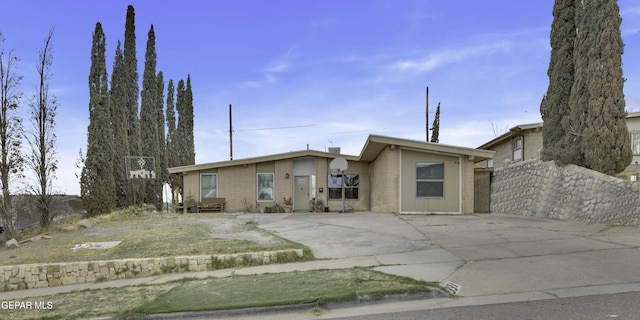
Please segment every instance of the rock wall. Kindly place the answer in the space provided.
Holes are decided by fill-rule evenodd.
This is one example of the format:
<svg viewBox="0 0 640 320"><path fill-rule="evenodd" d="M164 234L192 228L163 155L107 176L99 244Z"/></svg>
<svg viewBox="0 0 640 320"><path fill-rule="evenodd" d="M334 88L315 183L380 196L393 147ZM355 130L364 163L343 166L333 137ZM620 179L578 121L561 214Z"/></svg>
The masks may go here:
<svg viewBox="0 0 640 320"><path fill-rule="evenodd" d="M48 287L64 285L133 278L139 278L174 272L203 271L240 266L268 264L285 261L299 261L303 256L303 249L292 249L264 252L212 255L186 256L151 258L142 258L115 260L43 264L30 264L7 266L0 266L0 291Z"/></svg>
<svg viewBox="0 0 640 320"><path fill-rule="evenodd" d="M561 219L586 221L625 226L638 226L640 219L640 182L626 181L591 170L574 165L558 166L553 162L543 162L536 160L531 160L513 164L494 171L491 183L491 212L506 213Z"/></svg>

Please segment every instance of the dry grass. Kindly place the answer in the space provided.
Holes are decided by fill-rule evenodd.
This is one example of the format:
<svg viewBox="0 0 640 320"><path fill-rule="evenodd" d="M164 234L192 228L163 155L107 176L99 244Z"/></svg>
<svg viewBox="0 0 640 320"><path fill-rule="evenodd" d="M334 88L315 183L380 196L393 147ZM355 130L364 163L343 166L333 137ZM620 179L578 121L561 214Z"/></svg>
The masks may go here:
<svg viewBox="0 0 640 320"><path fill-rule="evenodd" d="M229 253L299 248L305 247L282 239L266 244L262 244L247 240L219 239L212 231L212 227L219 223L228 223L229 219L235 220L235 216L217 214L203 215L151 214L130 209L107 215L93 218L94 226L87 229L82 228L72 231L64 231L64 226L73 226L80 219L73 219L59 225L52 226L46 233L53 238L22 243L18 249L8 250L4 248L0 249L0 263L4 265L83 261L166 256ZM76 245L85 242L100 242L102 241L123 241L120 245L108 250L81 250L74 252L69 251ZM238 227L230 231L234 232L243 231L237 229L252 229L256 232L267 233L251 224L239 223ZM39 232L35 231L22 238L28 239Z"/></svg>

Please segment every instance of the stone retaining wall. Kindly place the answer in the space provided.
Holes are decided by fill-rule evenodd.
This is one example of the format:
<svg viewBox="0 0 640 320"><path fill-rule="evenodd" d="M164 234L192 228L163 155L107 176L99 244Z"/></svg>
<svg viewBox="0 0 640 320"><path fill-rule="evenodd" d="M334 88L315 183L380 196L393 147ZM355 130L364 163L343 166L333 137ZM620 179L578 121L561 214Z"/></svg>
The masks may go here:
<svg viewBox="0 0 640 320"><path fill-rule="evenodd" d="M558 166L553 162L543 162L536 160L531 160L513 164L501 169L496 169L493 174L491 184L491 212L510 213L560 219L576 220L626 226L638 226L640 219L640 182L635 182L623 180L575 165Z"/></svg>
<svg viewBox="0 0 640 320"><path fill-rule="evenodd" d="M98 261L43 264L30 264L7 266L0 266L0 291L48 287L64 285L133 278L148 277L165 273L197 271L202 271L241 266L271 264L269 263L299 261L303 256L303 249L293 249L264 252L212 255L184 256L153 258L142 258Z"/></svg>

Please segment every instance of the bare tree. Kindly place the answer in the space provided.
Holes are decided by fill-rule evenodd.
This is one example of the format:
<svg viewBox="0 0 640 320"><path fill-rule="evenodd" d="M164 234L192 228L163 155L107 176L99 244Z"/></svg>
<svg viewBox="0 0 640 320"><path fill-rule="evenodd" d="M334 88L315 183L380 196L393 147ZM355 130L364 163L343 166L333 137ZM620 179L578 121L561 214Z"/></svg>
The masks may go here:
<svg viewBox="0 0 640 320"><path fill-rule="evenodd" d="M54 217L52 187L54 177L58 162L56 158L55 145L56 140L55 127L55 118L57 110L57 102L55 96L49 93L49 86L51 78L50 68L53 60L51 41L54 33L52 28L45 39L42 48L39 53L39 60L36 68L39 80L37 91L32 100L30 107L32 130L27 138L30 148L30 152L26 158L28 168L34 171L36 181L31 190L36 197L35 205L40 216L40 224L41 228L47 228Z"/></svg>
<svg viewBox="0 0 640 320"><path fill-rule="evenodd" d="M23 162L20 152L21 140L23 133L21 119L14 115L22 95L18 88L23 77L14 73L19 58L13 54L13 50L6 51L0 46L0 182L2 186L2 198L0 201L0 219L9 239L17 237L18 225L17 212L14 211L11 203L10 184L12 178L21 174ZM0 33L0 44L4 42L4 39Z"/></svg>

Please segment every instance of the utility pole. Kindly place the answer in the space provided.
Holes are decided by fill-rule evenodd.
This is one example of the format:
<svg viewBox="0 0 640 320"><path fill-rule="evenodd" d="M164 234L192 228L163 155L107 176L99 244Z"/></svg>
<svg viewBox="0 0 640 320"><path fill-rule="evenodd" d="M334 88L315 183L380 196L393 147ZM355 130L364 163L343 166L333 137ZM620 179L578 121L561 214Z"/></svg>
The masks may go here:
<svg viewBox="0 0 640 320"><path fill-rule="evenodd" d="M429 89L427 85L426 90L426 142L429 142Z"/></svg>
<svg viewBox="0 0 640 320"><path fill-rule="evenodd" d="M232 124L232 106L233 105L229 104L229 124L230 142L230 160L233 160L233 142L232 137L233 133Z"/></svg>

